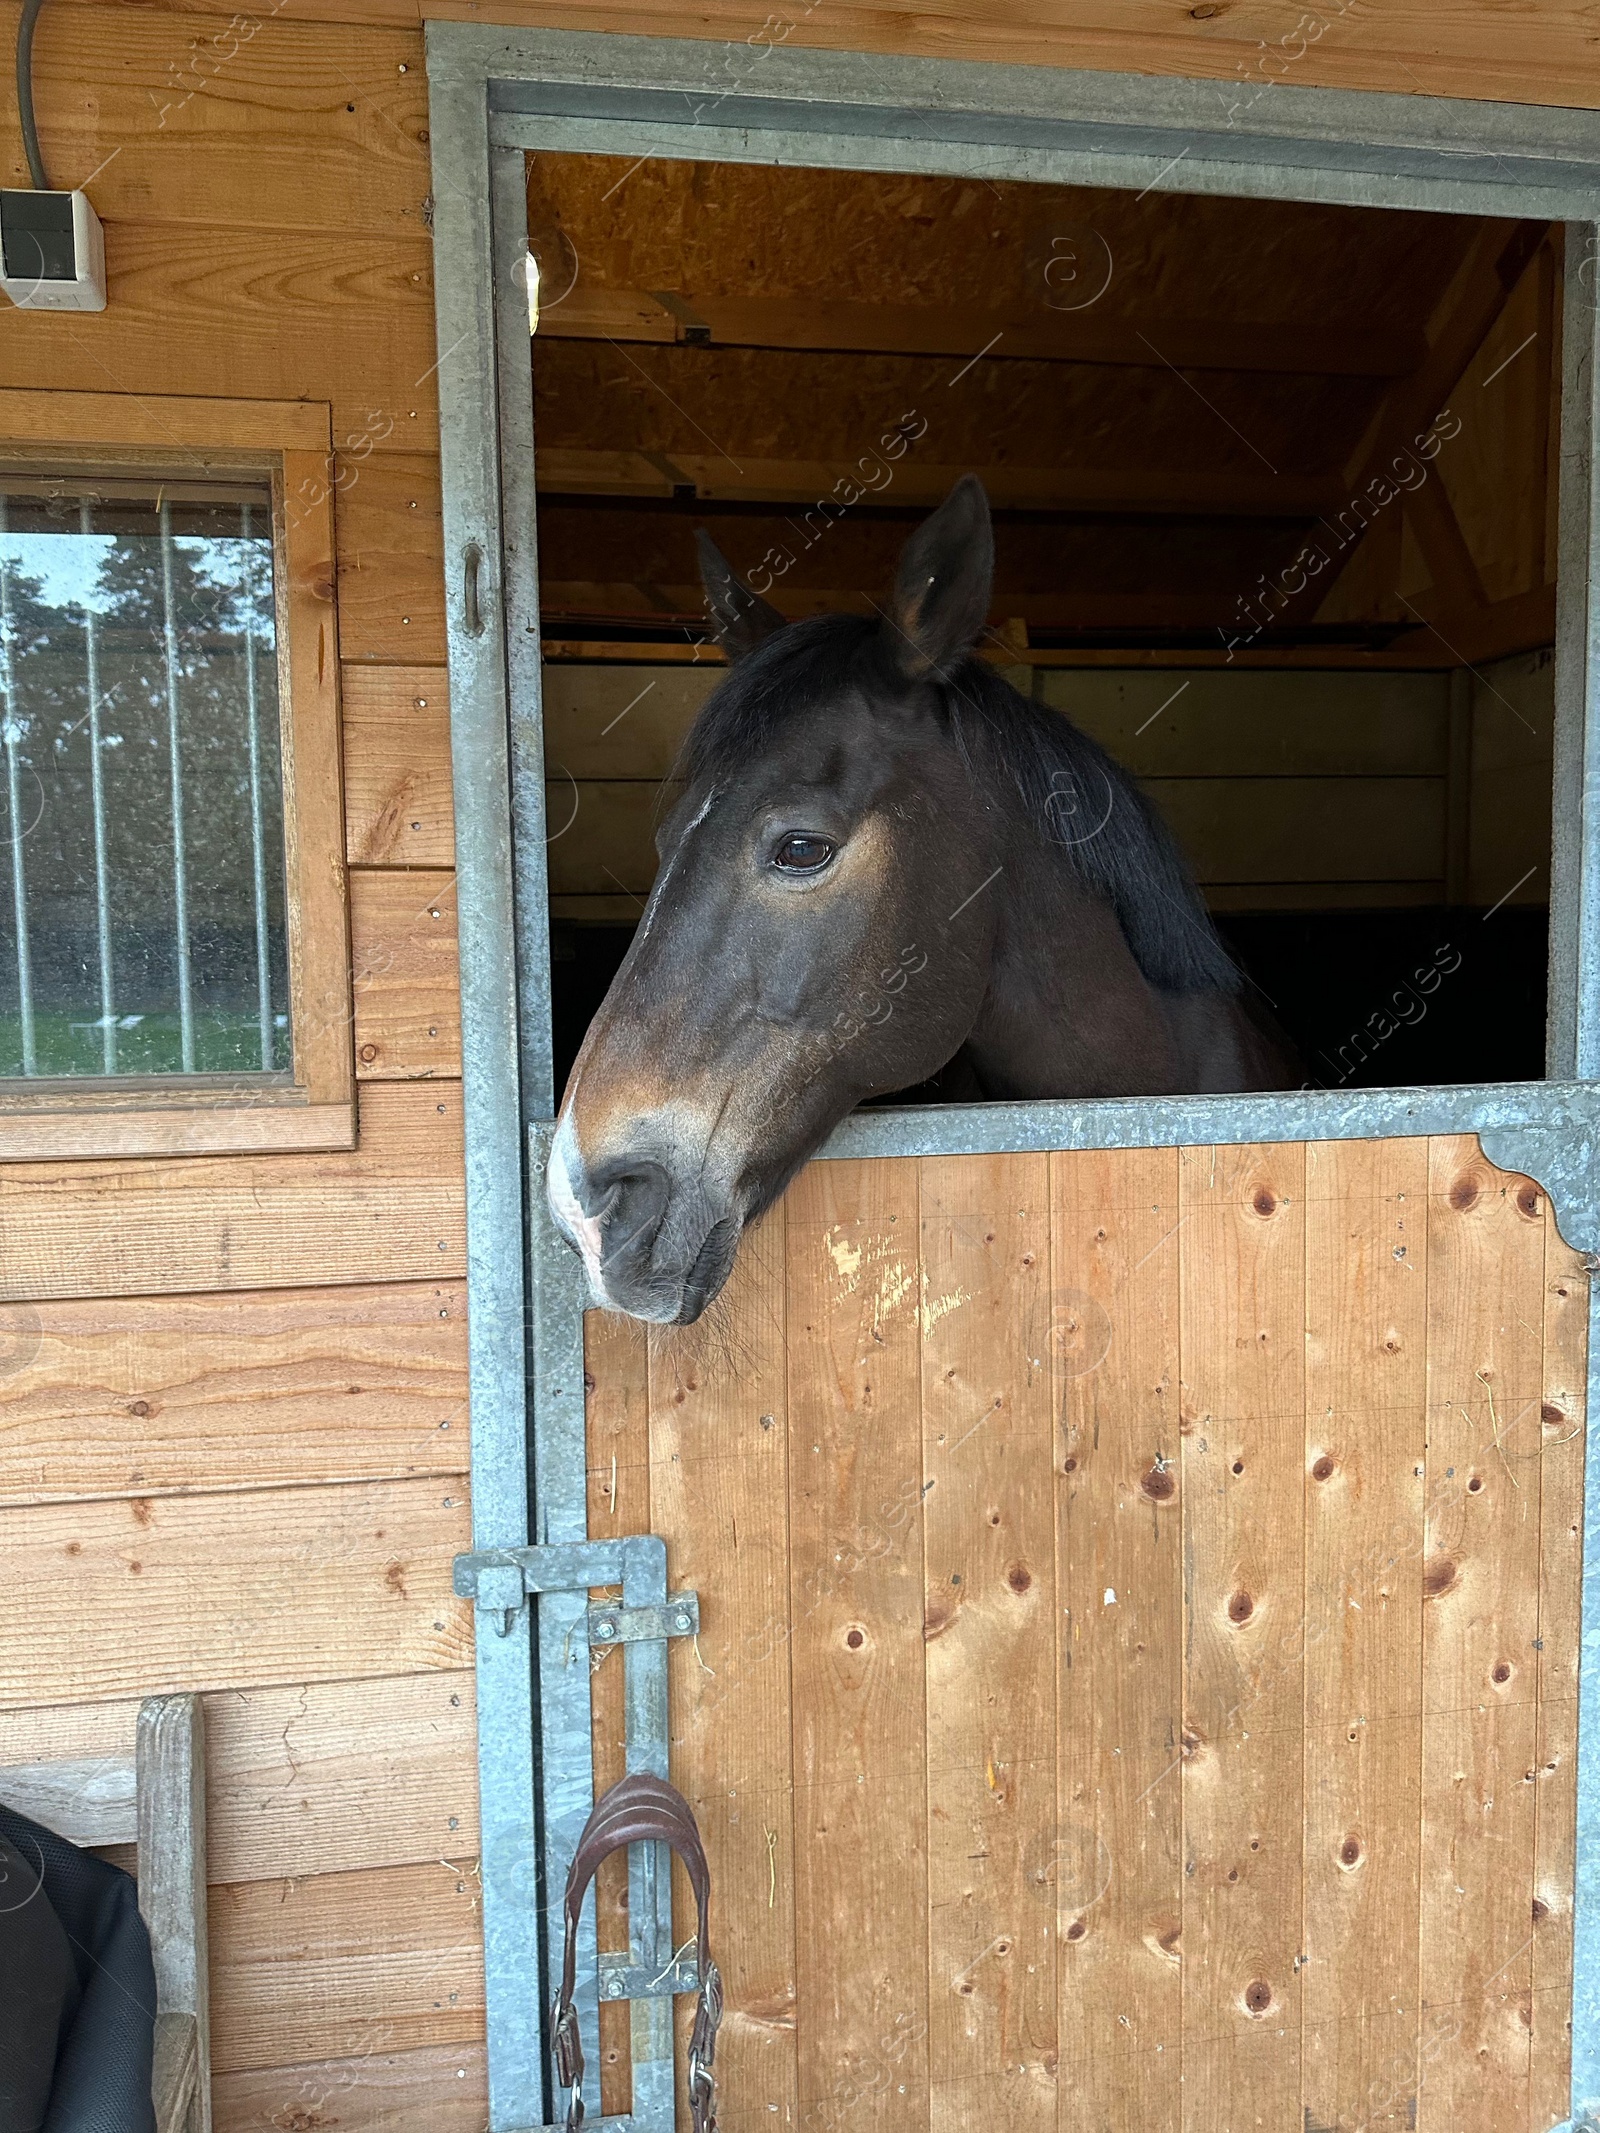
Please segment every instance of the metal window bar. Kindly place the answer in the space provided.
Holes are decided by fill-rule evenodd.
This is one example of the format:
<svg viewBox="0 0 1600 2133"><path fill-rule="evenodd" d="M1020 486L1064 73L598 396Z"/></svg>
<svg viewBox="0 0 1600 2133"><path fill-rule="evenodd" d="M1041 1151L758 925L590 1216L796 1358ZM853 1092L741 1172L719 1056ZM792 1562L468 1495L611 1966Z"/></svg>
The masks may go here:
<svg viewBox="0 0 1600 2133"><path fill-rule="evenodd" d="M256 574L250 545L252 534L252 506L242 505L243 572L241 582L247 704L252 870L260 1060L261 1070L271 1072L275 1064L275 1037L272 1000L260 740L260 715L257 649L252 604L256 590Z"/></svg>
<svg viewBox="0 0 1600 2133"><path fill-rule="evenodd" d="M37 1074L37 1057L21 792L21 744L25 731L16 689L9 557L0 553L0 686L4 693L4 742L13 901L16 931L16 963L23 1075ZM0 538L9 531L7 501L0 493Z"/></svg>
<svg viewBox="0 0 1600 2133"><path fill-rule="evenodd" d="M85 648L90 750L90 788L92 809L103 1073L113 1075L117 1067L117 1027L113 958L111 940L109 866L100 718L101 706L98 617L92 605L84 603ZM91 503L83 498L79 513L80 532L87 538L93 534Z"/></svg>
<svg viewBox="0 0 1600 2133"><path fill-rule="evenodd" d="M163 601L163 628L174 873L174 922L182 1072L195 1072L196 1056L181 744L178 635L176 625L173 568L174 553L170 505L163 499L159 505Z"/></svg>

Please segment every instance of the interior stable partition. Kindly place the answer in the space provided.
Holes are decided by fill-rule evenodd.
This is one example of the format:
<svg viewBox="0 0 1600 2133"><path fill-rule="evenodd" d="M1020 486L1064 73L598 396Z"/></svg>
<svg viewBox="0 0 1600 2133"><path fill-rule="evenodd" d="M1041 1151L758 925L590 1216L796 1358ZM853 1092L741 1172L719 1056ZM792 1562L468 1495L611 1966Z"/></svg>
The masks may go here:
<svg viewBox="0 0 1600 2133"><path fill-rule="evenodd" d="M463 992L475 1556L588 1541L582 1293L576 1262L549 1229L539 1189L540 1157L555 1098L550 1067L548 933L523 156L532 149L822 164L1563 219L1567 226L1548 1082L1497 1088L990 1106L853 1117L838 1130L823 1157L991 1158L1101 1150L1241 1151L1234 1167L1289 1149L1292 1168L1333 1164L1338 1143L1379 1141L1416 1167L1426 1137L1444 1137L1441 1166L1472 1172L1471 1135L1511 1181L1487 1174L1479 1196L1515 1206L1518 1177L1542 1185L1567 1248L1600 1246L1600 967L1600 871L1594 791L1600 756L1593 552L1596 505L1595 259L1600 202L1600 120L1590 113L1291 88L1245 99L1223 85L794 51L760 37L727 45L433 25L429 28L435 248ZM582 1591L525 1605L479 1595L478 1673L491 2108L493 2133L544 2125L552 2111L540 2029L552 1945L546 1921L593 1790L592 1707ZM1600 1603L1590 1571L1579 1723L1571 2117L1574 2133L1600 2112ZM635 2065L661 2068L660 2000L642 2002ZM597 2047L598 1959L592 1922L582 1951L588 2045ZM636 2096L639 2133L658 2127L660 2077ZM1600 1460L1590 1446L1585 1501L1600 1504ZM1576 1664L1578 1627L1569 1613L1565 1659Z"/></svg>

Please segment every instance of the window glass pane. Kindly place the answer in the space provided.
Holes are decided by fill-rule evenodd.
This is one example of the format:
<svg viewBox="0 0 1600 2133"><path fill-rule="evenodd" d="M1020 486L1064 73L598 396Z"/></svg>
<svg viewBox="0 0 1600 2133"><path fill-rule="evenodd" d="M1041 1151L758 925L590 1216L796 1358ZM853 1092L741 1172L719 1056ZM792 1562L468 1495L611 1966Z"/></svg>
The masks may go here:
<svg viewBox="0 0 1600 2133"><path fill-rule="evenodd" d="M270 489L114 479L69 483L0 475L0 1077L286 1074L291 1069Z"/></svg>

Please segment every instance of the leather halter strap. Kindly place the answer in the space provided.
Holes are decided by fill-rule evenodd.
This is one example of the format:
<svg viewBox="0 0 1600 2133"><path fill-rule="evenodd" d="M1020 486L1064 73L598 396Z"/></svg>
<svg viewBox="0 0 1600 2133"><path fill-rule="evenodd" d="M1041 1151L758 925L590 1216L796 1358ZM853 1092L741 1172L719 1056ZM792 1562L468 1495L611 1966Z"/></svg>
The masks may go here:
<svg viewBox="0 0 1600 2133"><path fill-rule="evenodd" d="M552 2034L557 2077L570 2092L566 2124L571 2133L584 2124L583 2078L584 2060L575 2008L577 1926L585 1893L603 1859L636 1842L666 1842L684 1863L698 1907L696 1945L699 1994L688 2059L689 2098L693 2133L717 2133L714 2072L715 2041L722 2014L722 1984L709 1947L710 1876L704 1848L692 1810L681 1794L666 1781L646 1773L633 1773L619 1781L596 1803L585 1824L568 1873L563 1905L565 1930L561 1984L553 2007Z"/></svg>

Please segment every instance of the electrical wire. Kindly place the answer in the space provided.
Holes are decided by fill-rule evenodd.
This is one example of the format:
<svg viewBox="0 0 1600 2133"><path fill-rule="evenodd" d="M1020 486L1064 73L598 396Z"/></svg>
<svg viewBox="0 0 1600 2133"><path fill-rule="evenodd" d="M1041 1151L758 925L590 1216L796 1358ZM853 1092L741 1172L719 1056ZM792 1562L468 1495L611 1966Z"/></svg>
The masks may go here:
<svg viewBox="0 0 1600 2133"><path fill-rule="evenodd" d="M35 118L32 76L32 47L35 24L44 0L23 0L18 28L16 69L19 116L24 147L34 189L44 191L51 190L41 154Z"/></svg>

